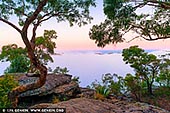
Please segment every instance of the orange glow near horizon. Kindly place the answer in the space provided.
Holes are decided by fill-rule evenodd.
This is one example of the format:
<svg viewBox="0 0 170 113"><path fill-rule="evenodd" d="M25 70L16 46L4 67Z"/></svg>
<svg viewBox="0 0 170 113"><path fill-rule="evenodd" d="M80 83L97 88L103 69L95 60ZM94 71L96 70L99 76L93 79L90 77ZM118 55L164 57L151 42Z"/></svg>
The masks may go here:
<svg viewBox="0 0 170 113"><path fill-rule="evenodd" d="M56 49L61 50L93 50L102 49L102 48L97 47L94 40L89 39L89 35L88 34L90 29L92 25L90 25L84 26L80 28L78 26L72 27L68 27L70 26L66 23L59 23L59 26L57 23L57 27L50 27L47 29L51 28L56 30L57 31L57 35L58 37L56 41L57 47ZM137 39L127 43L125 42L116 44L114 45L108 45L104 48L103 49L106 49L117 50L129 47L135 45L140 45L138 46L144 49L170 49L170 39L153 41L146 41L143 39ZM2 26L0 26L0 48L4 45L16 43L17 44L20 46L24 47L24 43L23 43L19 33L17 32L13 29L6 25ZM43 33L43 29L45 25L41 27L40 28L37 33L38 36L41 36ZM132 37L133 35L134 34L129 34L131 35L126 36L126 38Z"/></svg>

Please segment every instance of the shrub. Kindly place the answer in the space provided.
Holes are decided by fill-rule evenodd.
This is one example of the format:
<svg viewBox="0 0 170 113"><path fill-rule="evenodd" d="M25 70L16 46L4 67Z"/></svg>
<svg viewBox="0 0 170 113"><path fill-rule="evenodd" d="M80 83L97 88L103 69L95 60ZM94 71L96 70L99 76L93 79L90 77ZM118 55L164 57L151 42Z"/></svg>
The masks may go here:
<svg viewBox="0 0 170 113"><path fill-rule="evenodd" d="M53 71L53 73L60 74L67 74L69 71L66 67L62 68L58 66L59 67L56 67Z"/></svg>
<svg viewBox="0 0 170 113"><path fill-rule="evenodd" d="M103 99L108 97L110 93L109 88L108 88L104 86L99 86L96 88L96 92L95 97L96 99L105 100Z"/></svg>
<svg viewBox="0 0 170 113"><path fill-rule="evenodd" d="M156 82L159 83L160 86L169 87L170 87L170 71L168 70L162 70L159 75L159 76L156 77Z"/></svg>
<svg viewBox="0 0 170 113"><path fill-rule="evenodd" d="M0 78L0 93L1 91L0 96L0 108L5 108L10 107L11 104L8 98L8 93L14 88L18 86L18 82L16 82L13 75L11 75L7 74L9 75L4 75L4 76Z"/></svg>
<svg viewBox="0 0 170 113"><path fill-rule="evenodd" d="M88 86L88 87L96 90L96 93L95 98L102 100L105 98L106 98L110 95L115 95L117 96L122 94L123 88L123 82L124 84L123 78L117 75L118 74L113 74L107 73L103 75L102 78L102 82L98 82L97 80L93 82L92 82L91 86Z"/></svg>
<svg viewBox="0 0 170 113"><path fill-rule="evenodd" d="M21 73L28 72L28 71L30 67L30 62L28 58L24 56L17 56L16 58L12 60L10 66L6 68L8 69L5 70L5 73Z"/></svg>
<svg viewBox="0 0 170 113"><path fill-rule="evenodd" d="M104 74L102 78L102 82L104 85L105 86L109 88L107 89L109 89L111 94L114 95L119 95L123 94L121 93L123 90L123 78L117 75L118 74L114 74L106 73L108 74Z"/></svg>
<svg viewBox="0 0 170 113"><path fill-rule="evenodd" d="M80 80L78 79L81 79L77 76L74 76L72 79L72 81L77 82L75 83L80 84Z"/></svg>
<svg viewBox="0 0 170 113"><path fill-rule="evenodd" d="M141 100L142 86L141 82L140 82L138 77L137 79L137 77L130 74L127 74L124 80L125 87L127 88L127 92L131 92L129 93L133 95L131 96L134 96L136 100L140 101Z"/></svg>

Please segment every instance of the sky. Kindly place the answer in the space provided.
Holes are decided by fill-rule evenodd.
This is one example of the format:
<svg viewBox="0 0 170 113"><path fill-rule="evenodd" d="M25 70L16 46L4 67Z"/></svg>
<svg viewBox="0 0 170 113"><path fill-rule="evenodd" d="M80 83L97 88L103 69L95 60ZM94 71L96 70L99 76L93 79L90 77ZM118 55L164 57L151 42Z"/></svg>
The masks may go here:
<svg viewBox="0 0 170 113"><path fill-rule="evenodd" d="M92 25L99 24L99 23L104 21L105 17L104 13L103 12L103 7L102 0L97 0L97 7L95 8L90 8L91 16L94 18L91 24L86 25L81 27L76 26L70 27L68 22L64 22L58 23L53 19L50 20L42 24L37 31L37 36L42 36L45 29L49 30L53 30L52 29L56 31L58 37L56 41L58 51L59 50L89 50L106 49L117 50L121 49L126 48L133 45L138 45L143 48L146 49L169 49L170 47L170 40L160 40L152 42L146 41L142 39L137 39L128 43L127 42L121 43L114 45L109 45L104 48L100 48L95 44L94 40L89 39L89 32ZM0 48L4 45L15 43L23 47L24 47L24 45L22 41L19 33L17 32L12 28L5 24L1 22L0 23ZM127 40L135 36L133 33L130 33L125 36L125 37ZM148 11L148 9L141 9L144 11ZM10 20L15 20L14 18Z"/></svg>

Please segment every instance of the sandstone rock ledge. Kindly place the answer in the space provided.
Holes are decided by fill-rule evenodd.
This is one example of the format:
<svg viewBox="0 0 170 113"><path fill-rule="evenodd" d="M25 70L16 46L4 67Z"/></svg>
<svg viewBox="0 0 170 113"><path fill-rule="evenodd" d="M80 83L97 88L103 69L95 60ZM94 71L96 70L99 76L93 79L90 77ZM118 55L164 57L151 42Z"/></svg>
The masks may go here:
<svg viewBox="0 0 170 113"><path fill-rule="evenodd" d="M163 109L150 105L144 103L132 102L130 103L125 101L121 101L116 99L111 99L113 100L108 102L106 101L103 102L103 101L91 99L83 98L75 98L77 99L73 99L66 101L65 101L55 104L44 103L32 106L31 108L66 108L66 113L169 113L169 112Z"/></svg>

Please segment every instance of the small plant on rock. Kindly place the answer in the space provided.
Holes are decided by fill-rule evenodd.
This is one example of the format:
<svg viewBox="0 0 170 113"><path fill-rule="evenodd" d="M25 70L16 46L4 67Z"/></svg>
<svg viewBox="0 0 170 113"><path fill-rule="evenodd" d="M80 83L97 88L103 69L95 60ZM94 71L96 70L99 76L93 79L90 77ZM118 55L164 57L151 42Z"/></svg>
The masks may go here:
<svg viewBox="0 0 170 113"><path fill-rule="evenodd" d="M14 76L7 74L9 75L5 75L2 77L0 77L0 108L4 108L11 107L11 103L8 98L8 93L14 88L18 86L18 82L15 81Z"/></svg>
<svg viewBox="0 0 170 113"><path fill-rule="evenodd" d="M96 99L105 100L103 99L108 97L110 93L109 88L108 88L104 86L99 86L96 88L96 92L95 97Z"/></svg>
<svg viewBox="0 0 170 113"><path fill-rule="evenodd" d="M60 100L56 95L54 98L53 96L52 103L55 104L60 102Z"/></svg>
<svg viewBox="0 0 170 113"><path fill-rule="evenodd" d="M77 82L75 83L80 84L80 80L78 79L81 79L77 76L74 76L72 79L72 81Z"/></svg>
<svg viewBox="0 0 170 113"><path fill-rule="evenodd" d="M60 74L67 74L69 71L66 67L62 68L58 66L59 67L56 67L53 71L53 73Z"/></svg>

